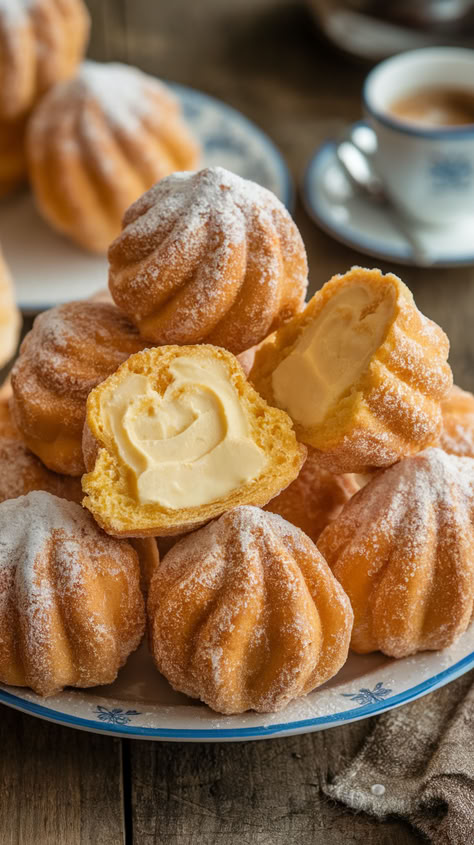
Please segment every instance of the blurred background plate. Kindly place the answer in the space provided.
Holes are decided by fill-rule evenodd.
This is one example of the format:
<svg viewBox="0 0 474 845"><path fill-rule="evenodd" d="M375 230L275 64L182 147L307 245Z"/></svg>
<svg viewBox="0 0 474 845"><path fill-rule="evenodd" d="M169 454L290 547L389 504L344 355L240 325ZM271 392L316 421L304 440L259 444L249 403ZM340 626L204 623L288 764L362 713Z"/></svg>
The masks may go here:
<svg viewBox="0 0 474 845"><path fill-rule="evenodd" d="M31 193L26 191L0 202L0 242L15 280L18 303L26 313L34 312L68 301L86 297L107 285L107 258L88 253L54 231L37 213ZM220 165L273 191L286 206L291 209L293 198L293 189L287 166L279 151L267 135L239 112L222 102L201 92L176 84L169 84L181 101L185 116L203 148L203 166Z"/></svg>
<svg viewBox="0 0 474 845"><path fill-rule="evenodd" d="M450 682L474 666L474 624L454 645L440 652L424 652L399 660L391 659L380 653L361 655L350 652L347 662L333 679L307 696L294 700L281 712L270 714L246 713L230 716L219 715L200 703L174 691L156 670L145 644L131 656L113 684L106 687L78 690L67 689L57 695L44 699L29 690L0 685L0 701L7 705L47 720L83 730L136 739L216 742L253 740L311 732L369 717L409 702Z"/></svg>

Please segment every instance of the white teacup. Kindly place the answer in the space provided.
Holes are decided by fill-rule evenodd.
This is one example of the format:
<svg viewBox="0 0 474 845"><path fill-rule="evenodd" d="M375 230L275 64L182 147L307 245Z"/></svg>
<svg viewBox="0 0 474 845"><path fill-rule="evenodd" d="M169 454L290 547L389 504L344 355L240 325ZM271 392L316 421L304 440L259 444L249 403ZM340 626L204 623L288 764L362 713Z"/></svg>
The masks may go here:
<svg viewBox="0 0 474 845"><path fill-rule="evenodd" d="M441 87L471 89L474 93L474 50L458 48L426 48L403 53L381 63L371 71L365 82L363 97L366 115L377 136L377 150L375 154L375 167L397 206L411 217L428 224L448 224L474 214L474 124L460 126L426 127L394 117L389 110L396 100L424 88Z"/></svg>

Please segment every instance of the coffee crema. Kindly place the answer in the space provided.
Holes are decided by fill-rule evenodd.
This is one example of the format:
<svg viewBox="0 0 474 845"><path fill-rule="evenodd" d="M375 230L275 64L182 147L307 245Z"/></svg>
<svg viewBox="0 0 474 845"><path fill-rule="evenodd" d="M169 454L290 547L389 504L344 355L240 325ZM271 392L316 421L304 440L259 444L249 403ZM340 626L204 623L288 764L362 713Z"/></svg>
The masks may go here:
<svg viewBox="0 0 474 845"><path fill-rule="evenodd" d="M412 123L427 127L444 127L474 124L474 90L460 88L436 86L418 89L393 101L388 108L388 112L400 121Z"/></svg>

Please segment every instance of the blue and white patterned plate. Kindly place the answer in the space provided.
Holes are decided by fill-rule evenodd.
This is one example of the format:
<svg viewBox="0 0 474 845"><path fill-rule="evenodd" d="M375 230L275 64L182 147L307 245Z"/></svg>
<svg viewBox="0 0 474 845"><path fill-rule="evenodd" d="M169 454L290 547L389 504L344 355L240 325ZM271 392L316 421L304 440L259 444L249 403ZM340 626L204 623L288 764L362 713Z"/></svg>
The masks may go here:
<svg viewBox="0 0 474 845"><path fill-rule="evenodd" d="M35 716L75 728L122 737L156 740L199 741L237 741L261 739L315 731L369 717L409 702L448 683L474 666L474 624L469 629L454 646L441 652L426 652L400 660L392 660L378 653L364 656L351 654L346 664L335 678L309 695L291 703L280 713L266 715L251 713L233 716L219 716L208 708L173 691L162 676L158 674L144 645L131 657L113 685L86 690L68 690L45 700L27 690L0 685L0 702Z"/></svg>
<svg viewBox="0 0 474 845"><path fill-rule="evenodd" d="M389 217L379 205L373 203L364 195L355 193L344 174L336 158L336 144L332 141L326 141L316 150L307 167L302 186L302 197L309 216L328 234L344 244L366 254L401 264L415 264L410 248L400 233L392 224ZM418 240L435 267L451 267L474 264L474 248L473 244L474 212L472 216L452 226L431 227L413 222ZM364 121L358 121L357 125L363 125Z"/></svg>
<svg viewBox="0 0 474 845"><path fill-rule="evenodd" d="M105 258L85 252L49 227L37 214L31 193L24 192L2 201L0 205L0 242L16 283L17 299L24 311L34 312L63 302L86 297L107 285L107 262ZM287 207L291 208L293 200L293 188L287 166L275 145L259 128L240 113L224 103L201 92L179 85L170 83L181 102L186 117L203 148L202 166L221 165L272 190Z"/></svg>

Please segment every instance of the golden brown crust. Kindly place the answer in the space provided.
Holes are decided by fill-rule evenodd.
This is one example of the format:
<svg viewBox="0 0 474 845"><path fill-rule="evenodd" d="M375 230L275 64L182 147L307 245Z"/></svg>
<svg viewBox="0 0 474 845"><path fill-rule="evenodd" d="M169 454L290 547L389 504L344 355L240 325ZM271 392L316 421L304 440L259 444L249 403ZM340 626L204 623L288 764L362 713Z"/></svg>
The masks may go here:
<svg viewBox="0 0 474 845"><path fill-rule="evenodd" d="M119 669L141 641L145 624L144 602L140 587L140 571L136 552L127 542L115 540L104 534L80 506L43 492L32 492L26 496L0 504L0 530L2 538L0 549L0 679L3 683L30 687L40 695L52 695L66 686L89 687L113 682Z"/></svg>
<svg viewBox="0 0 474 845"><path fill-rule="evenodd" d="M85 495L84 503L104 530L116 536L136 537L145 536L162 536L180 534L198 527L227 510L242 504L263 505L296 477L305 459L306 449L297 443L290 421L286 414L268 406L248 384L236 359L226 350L206 345L181 347L169 346L146 350L129 358L118 370L91 393L87 401L86 432L84 436L87 460L90 467L93 454L98 448L93 468L82 480ZM101 396L104 391L118 386L130 373L137 372L149 377L154 389L162 395L170 382L169 365L179 356L194 356L203 360L220 361L227 371L251 425L252 436L269 458L269 462L261 474L225 497L207 505L171 510L155 504L139 504L131 493L127 472L121 460L114 438L103 422L101 412ZM95 439L97 446L91 445Z"/></svg>
<svg viewBox="0 0 474 845"><path fill-rule="evenodd" d="M129 66L84 62L76 79L53 88L35 111L28 127L27 150L30 175L37 202L42 213L50 224L87 249L103 254L120 231L123 213L133 201L158 180L176 170L186 170L197 166L200 153L198 146L181 116L178 102L167 88L156 80Z"/></svg>
<svg viewBox="0 0 474 845"><path fill-rule="evenodd" d="M42 490L64 499L80 503L82 499L82 489L79 479L68 476L63 476L48 470L34 454L29 451L16 432L17 437L10 437L0 434L0 502L22 496L34 490Z"/></svg>
<svg viewBox="0 0 474 845"><path fill-rule="evenodd" d="M13 282L7 266L0 250L0 367L4 366L14 355L20 335L21 325L21 315L15 303L15 295Z"/></svg>
<svg viewBox="0 0 474 845"><path fill-rule="evenodd" d="M82 452L82 434L87 396L90 390L110 374L131 354L142 348L143 344L134 328L113 304L85 301L68 303L45 312L36 319L32 330L23 341L18 358L12 372L13 399L12 408L13 417L29 449L37 455L50 470L69 475L81 475L84 471Z"/></svg>
<svg viewBox="0 0 474 845"><path fill-rule="evenodd" d="M280 517L252 507L238 507L202 529L183 538L164 558L151 583L148 601L149 636L151 652L158 668L176 690L203 701L216 711L227 714L238 713L252 709L262 713L282 709L291 699L306 694L333 676L346 660L352 624L352 613L348 599L311 540Z"/></svg>
<svg viewBox="0 0 474 845"><path fill-rule="evenodd" d="M137 326L144 337L157 344L192 344L204 342L224 347L237 354L254 345L302 308L307 286L307 264L304 246L297 228L285 208L271 192L222 168L214 167L191 173L175 174L161 181L130 207L124 216L122 233L109 248L109 286L114 300Z"/></svg>
<svg viewBox="0 0 474 845"><path fill-rule="evenodd" d="M350 648L360 653L380 650L393 657L402 657L427 649L442 649L453 643L471 621L474 603L474 570L472 549L474 545L474 459L448 455L438 448L428 448L415 456L406 458L377 475L346 504L342 512L323 532L318 542L318 547L351 600L354 613L354 626Z"/></svg>
<svg viewBox="0 0 474 845"><path fill-rule="evenodd" d="M315 543L324 529L340 512L343 506L361 487L354 476L349 474L336 475L322 468L319 462L319 456L308 447L307 458L297 478L284 490L267 504L264 509L272 513L278 514L287 521L300 529Z"/></svg>
<svg viewBox="0 0 474 845"><path fill-rule="evenodd" d="M413 454L434 442L441 429L441 401L452 385L452 374L447 361L449 342L443 331L419 312L407 287L393 274L382 275L380 271L354 268L344 275L333 277L310 301L303 312L276 332L259 347L249 379L269 403L277 404L272 387L272 375L278 364L290 354L304 329L320 312L333 295L344 287L360 282L382 292L391 287L395 300L394 313L383 341L359 380L339 402L331 407L320 425L308 428L294 422L298 438L318 451L321 466L335 473L349 472L364 473L374 467L388 466L406 455Z"/></svg>
<svg viewBox="0 0 474 845"><path fill-rule="evenodd" d="M0 437L5 437L9 439L21 439L21 436L17 427L14 422L11 413L10 404L12 393L11 381L9 377L0 388Z"/></svg>
<svg viewBox="0 0 474 845"><path fill-rule="evenodd" d="M25 148L26 116L12 121L0 121L0 197L7 195L19 186L26 180L27 174L26 153Z"/></svg>
<svg viewBox="0 0 474 845"><path fill-rule="evenodd" d="M474 458L474 395L454 385L441 405L443 424L443 428L437 445L449 454Z"/></svg>
<svg viewBox="0 0 474 845"><path fill-rule="evenodd" d="M0 14L0 77L2 81L0 92L0 120L11 120L27 113L47 89L56 83L71 76L82 57L89 33L89 15L82 0L34 0L28 3L18 3L12 13Z"/></svg>

